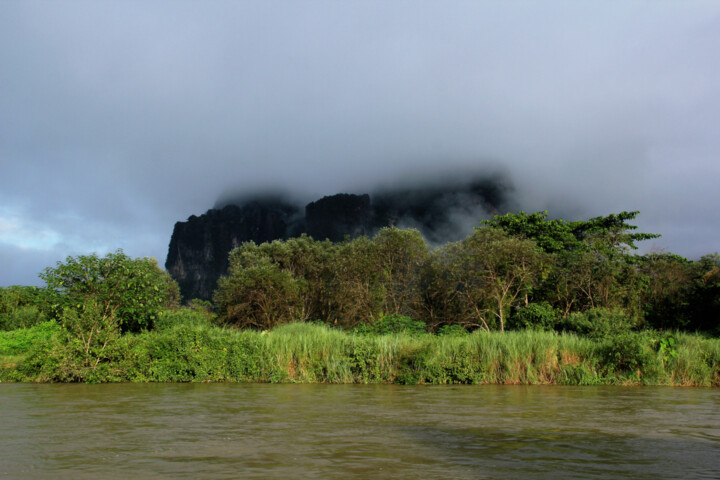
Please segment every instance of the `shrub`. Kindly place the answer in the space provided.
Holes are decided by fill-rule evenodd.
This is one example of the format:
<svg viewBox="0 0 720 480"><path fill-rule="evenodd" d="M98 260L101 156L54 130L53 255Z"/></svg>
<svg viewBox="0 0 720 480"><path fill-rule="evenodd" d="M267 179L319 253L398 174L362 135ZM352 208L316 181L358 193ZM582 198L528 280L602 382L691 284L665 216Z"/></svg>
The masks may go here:
<svg viewBox="0 0 720 480"><path fill-rule="evenodd" d="M620 310L601 308L593 308L581 313L576 312L569 315L568 318L558 324L561 329L573 332L593 338L604 338L613 335L617 335L629 333L634 325L632 321L625 312Z"/></svg>
<svg viewBox="0 0 720 480"><path fill-rule="evenodd" d="M205 310L192 307L187 307L176 309L166 309L160 312L155 323L154 330L166 330L181 326L209 326L214 322L215 315Z"/></svg>
<svg viewBox="0 0 720 480"><path fill-rule="evenodd" d="M516 329L530 328L538 330L549 331L554 330L559 322L560 318L559 312L546 302L540 303L533 303L525 307L518 308L514 311L510 321L511 328Z"/></svg>
<svg viewBox="0 0 720 480"><path fill-rule="evenodd" d="M634 333L630 332L610 336L601 346L599 350L600 355L605 366L609 372L633 372L652 374L657 373L658 365L657 357L654 351L650 348L652 343L648 337L640 333Z"/></svg>
<svg viewBox="0 0 720 480"><path fill-rule="evenodd" d="M32 327L41 323L47 320L45 313L40 310L37 306L31 305L27 305L19 307L9 314L0 314L0 330L12 330Z"/></svg>
<svg viewBox="0 0 720 480"><path fill-rule="evenodd" d="M28 351L35 345L49 340L60 331L60 327L53 319L33 326L29 328L22 328L0 334L0 354L5 355L12 355L24 353Z"/></svg>
<svg viewBox="0 0 720 480"><path fill-rule="evenodd" d="M438 329L437 334L439 336L450 336L457 337L469 335L469 333L463 326L455 324L450 325L444 325Z"/></svg>

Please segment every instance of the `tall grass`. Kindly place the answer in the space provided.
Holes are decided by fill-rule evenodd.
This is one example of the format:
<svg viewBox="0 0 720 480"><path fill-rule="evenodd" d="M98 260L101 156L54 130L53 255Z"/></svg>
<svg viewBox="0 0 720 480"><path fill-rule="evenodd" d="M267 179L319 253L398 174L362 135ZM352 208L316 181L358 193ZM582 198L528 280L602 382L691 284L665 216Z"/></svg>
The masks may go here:
<svg viewBox="0 0 720 480"><path fill-rule="evenodd" d="M8 332L0 333L0 356L14 356L0 371L0 380L28 381L247 382L454 384L558 384L581 385L595 384L720 386L720 340L689 334L677 334L672 352L660 349L660 333L627 333L600 339L532 330L500 332L477 332L466 335L443 335L397 333L382 335L347 332L324 325L304 323L287 324L267 332L218 328L207 323L189 321L174 326L134 335L124 335L107 350L106 355L94 368L80 368L73 360L73 351L65 344L63 335L35 335L33 342L25 343L8 340ZM12 338L25 338L21 332Z"/></svg>

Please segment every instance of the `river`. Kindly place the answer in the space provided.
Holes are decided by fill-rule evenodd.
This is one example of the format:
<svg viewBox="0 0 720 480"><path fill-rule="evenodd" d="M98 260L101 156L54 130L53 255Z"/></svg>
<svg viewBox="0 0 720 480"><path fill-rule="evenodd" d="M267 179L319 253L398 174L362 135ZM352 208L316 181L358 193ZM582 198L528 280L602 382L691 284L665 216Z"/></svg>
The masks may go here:
<svg viewBox="0 0 720 480"><path fill-rule="evenodd" d="M248 478L429 479L720 479L720 389L642 387L474 386L183 384L37 385L0 384L0 478L107 479L183 478L222 479Z"/></svg>

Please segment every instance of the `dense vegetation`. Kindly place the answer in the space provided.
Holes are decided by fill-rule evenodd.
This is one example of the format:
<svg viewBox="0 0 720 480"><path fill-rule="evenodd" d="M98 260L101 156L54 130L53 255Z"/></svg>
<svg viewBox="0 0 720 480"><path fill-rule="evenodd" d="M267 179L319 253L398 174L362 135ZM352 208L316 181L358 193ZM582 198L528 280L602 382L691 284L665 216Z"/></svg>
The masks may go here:
<svg viewBox="0 0 720 480"><path fill-rule="evenodd" d="M295 321L318 320L347 328L370 324L388 315L400 315L425 322L430 332L456 325L471 331L479 328L487 331L526 328L584 333L588 329L609 328L613 331L649 328L720 333L720 258L716 253L693 262L671 254L631 255L636 243L657 235L632 232L636 228L628 223L638 212L627 212L575 222L548 220L546 212L529 214L521 213L494 217L462 241L431 249L416 230L385 228L372 239L363 237L335 244L305 237L262 244L246 243L231 252L229 274L220 280L215 299L221 321L235 326L266 329Z"/></svg>
<svg viewBox="0 0 720 480"><path fill-rule="evenodd" d="M262 244L246 243L231 252L229 274L220 280L213 304L194 300L181 307L176 283L150 259L131 259L119 251L102 258L95 255L70 258L40 274L47 287L12 287L0 289L0 373L2 381L262 381L450 383L640 383L720 386L720 338L720 294L720 257L714 253L694 262L665 252L634 256L635 243L657 235L634 232L635 211L575 222L547 219L547 212L521 213L493 217L462 241L431 248L416 230L382 229L373 239L362 237L337 243L302 237Z"/></svg>

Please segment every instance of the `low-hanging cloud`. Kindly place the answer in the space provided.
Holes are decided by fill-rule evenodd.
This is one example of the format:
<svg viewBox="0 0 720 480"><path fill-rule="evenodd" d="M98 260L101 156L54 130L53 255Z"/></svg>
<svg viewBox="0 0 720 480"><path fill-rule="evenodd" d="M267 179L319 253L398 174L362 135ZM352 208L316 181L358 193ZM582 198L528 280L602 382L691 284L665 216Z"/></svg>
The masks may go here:
<svg viewBox="0 0 720 480"><path fill-rule="evenodd" d="M212 207L222 192L284 190L302 202L340 192L360 193L411 175L430 176L501 166L514 186L513 207L579 218L638 208L641 230L664 234L654 245L692 258L718 250L720 218L718 189L720 138L715 132L720 117L720 7L714 2L586 4L549 1L537 2L257 2L42 2L30 1L0 3L0 212L12 211L15 231L53 232L42 245L0 232L1 285L28 282L25 270L75 254L123 249L130 255L164 258L174 222Z"/></svg>

